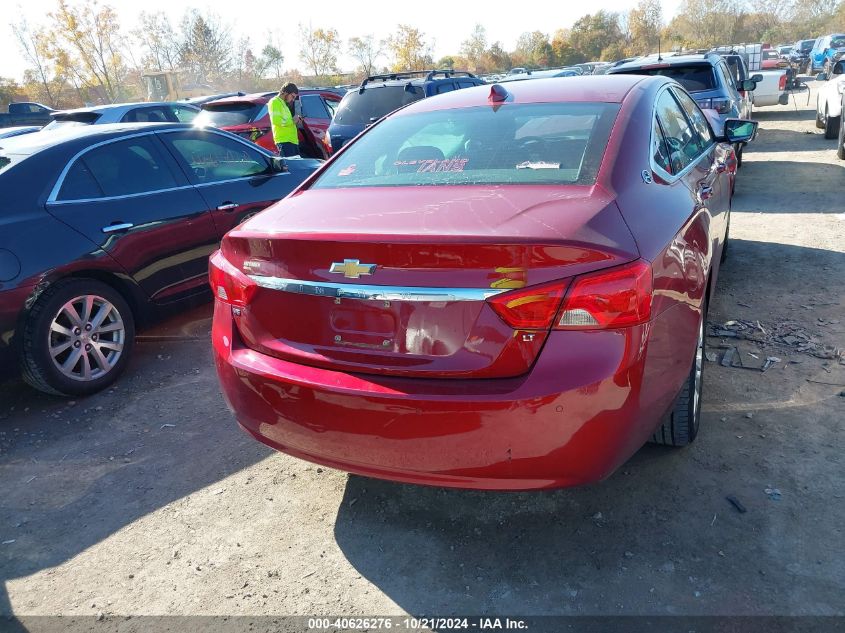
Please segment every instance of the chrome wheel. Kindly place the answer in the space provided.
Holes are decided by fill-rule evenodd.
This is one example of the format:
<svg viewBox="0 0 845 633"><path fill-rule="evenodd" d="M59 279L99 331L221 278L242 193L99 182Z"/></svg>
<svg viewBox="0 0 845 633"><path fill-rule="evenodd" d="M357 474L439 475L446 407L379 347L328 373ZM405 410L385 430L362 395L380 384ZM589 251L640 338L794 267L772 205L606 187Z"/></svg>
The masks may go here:
<svg viewBox="0 0 845 633"><path fill-rule="evenodd" d="M701 323L699 329L698 339L694 363L693 407L692 407L694 418L697 422L701 402L702 384L702 378L704 355L704 318L702 317Z"/></svg>
<svg viewBox="0 0 845 633"><path fill-rule="evenodd" d="M96 295L83 295L71 299L62 306L51 322L48 338L49 354L55 366L62 375L75 381L86 382L101 378L112 370L122 355L126 338L126 328L122 317L113 304L104 298Z"/></svg>

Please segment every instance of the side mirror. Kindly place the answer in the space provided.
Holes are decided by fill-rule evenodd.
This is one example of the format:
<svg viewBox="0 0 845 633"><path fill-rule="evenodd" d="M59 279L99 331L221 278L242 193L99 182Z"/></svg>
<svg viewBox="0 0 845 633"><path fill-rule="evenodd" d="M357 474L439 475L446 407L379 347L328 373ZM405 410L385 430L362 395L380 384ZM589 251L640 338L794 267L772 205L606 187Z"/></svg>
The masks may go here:
<svg viewBox="0 0 845 633"><path fill-rule="evenodd" d="M816 75L816 81L827 81L828 79L828 74L825 72L821 72Z"/></svg>
<svg viewBox="0 0 845 633"><path fill-rule="evenodd" d="M284 173L289 171L287 165L285 158L281 156L272 156L271 159L271 168L274 173Z"/></svg>
<svg viewBox="0 0 845 633"><path fill-rule="evenodd" d="M757 86L757 82L753 80L746 80L741 83L741 90L747 92L754 91Z"/></svg>
<svg viewBox="0 0 845 633"><path fill-rule="evenodd" d="M732 144L749 142L755 138L757 131L758 123L754 121L739 119L726 119L724 126L724 131L723 138Z"/></svg>
<svg viewBox="0 0 845 633"><path fill-rule="evenodd" d="M758 83L763 81L763 75L758 73L750 77L750 80Z"/></svg>

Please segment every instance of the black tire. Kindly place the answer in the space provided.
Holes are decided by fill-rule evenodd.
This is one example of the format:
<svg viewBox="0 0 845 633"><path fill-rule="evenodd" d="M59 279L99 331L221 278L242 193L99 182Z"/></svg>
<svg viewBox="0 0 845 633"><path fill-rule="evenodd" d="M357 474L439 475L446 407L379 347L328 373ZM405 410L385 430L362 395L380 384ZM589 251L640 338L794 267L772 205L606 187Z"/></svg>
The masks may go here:
<svg viewBox="0 0 845 633"><path fill-rule="evenodd" d="M742 167L743 152L744 144L739 144L735 151L736 158L737 162L737 169Z"/></svg>
<svg viewBox="0 0 845 633"><path fill-rule="evenodd" d="M835 117L829 116L827 107L826 107L824 123L824 135L825 139L832 139L837 138L839 131L841 117Z"/></svg>
<svg viewBox="0 0 845 633"><path fill-rule="evenodd" d="M36 389L53 395L82 396L97 392L112 383L125 369L132 351L135 333L133 312L121 294L105 283L90 279L68 279L56 283L43 292L30 311L23 329L21 363L22 375L25 381ZM80 317L80 327L75 328L68 318L67 305ZM74 353L77 359L63 371L58 364L70 364ZM105 314L98 326L92 329L103 310ZM85 306L85 297L91 297L91 308ZM98 354L104 359L103 365L94 356ZM61 348L66 350L60 353L54 351ZM82 314L75 306L82 307ZM85 377L86 366L89 377ZM89 353L82 350L93 349Z"/></svg>
<svg viewBox="0 0 845 633"><path fill-rule="evenodd" d="M816 120L815 124L817 129L824 129L825 127L824 119L820 113L819 108L818 100L817 98Z"/></svg>
<svg viewBox="0 0 845 633"><path fill-rule="evenodd" d="M727 218L727 224L724 237L721 255L720 256L720 263L724 263L727 259L729 247L729 241L730 219L730 211L728 211Z"/></svg>
<svg viewBox="0 0 845 633"><path fill-rule="evenodd" d="M700 425L704 356L705 347L704 326L706 315L706 308L702 313L699 328L699 335L691 369L671 411L666 419L651 437L650 442L656 444L675 447L681 447L686 446L693 442L697 435Z"/></svg>
<svg viewBox="0 0 845 633"><path fill-rule="evenodd" d="M839 128L837 150L837 157L841 160L845 160L845 125L842 124L842 121L840 117L840 123Z"/></svg>

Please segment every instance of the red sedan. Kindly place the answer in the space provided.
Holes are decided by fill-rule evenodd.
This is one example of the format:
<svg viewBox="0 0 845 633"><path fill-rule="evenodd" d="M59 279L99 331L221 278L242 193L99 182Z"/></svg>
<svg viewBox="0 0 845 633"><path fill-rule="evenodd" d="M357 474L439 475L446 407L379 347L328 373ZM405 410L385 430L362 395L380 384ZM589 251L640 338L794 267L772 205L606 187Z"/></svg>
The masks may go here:
<svg viewBox="0 0 845 633"><path fill-rule="evenodd" d="M607 477L649 439L678 447L693 441L699 428L705 314L727 241L733 156L731 144L752 139L757 124L733 119L715 134L701 110L678 83L662 77L617 75L528 81L466 89L424 100L391 114L348 145L289 197L230 232L212 257L210 279L216 297L212 345L224 393L243 429L271 447L310 461L368 476L433 485L497 489L536 489L584 484Z"/></svg>

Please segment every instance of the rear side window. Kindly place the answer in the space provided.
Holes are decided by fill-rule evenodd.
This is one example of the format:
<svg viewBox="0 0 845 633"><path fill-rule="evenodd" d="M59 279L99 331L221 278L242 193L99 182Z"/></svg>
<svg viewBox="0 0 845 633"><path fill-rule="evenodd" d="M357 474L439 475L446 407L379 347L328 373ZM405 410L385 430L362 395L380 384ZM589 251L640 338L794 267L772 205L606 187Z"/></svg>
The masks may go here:
<svg viewBox="0 0 845 633"><path fill-rule="evenodd" d="M246 102L237 102L224 104L205 104L202 111L194 120L194 124L203 126L226 127L247 124L255 121L262 110L263 105Z"/></svg>
<svg viewBox="0 0 845 633"><path fill-rule="evenodd" d="M488 106L443 110L391 117L379 124L361 138L324 171L313 187L318 189L369 186L504 184L592 184L595 180L619 106L606 103L542 103L538 104L513 104L494 109Z"/></svg>
<svg viewBox="0 0 845 633"><path fill-rule="evenodd" d="M170 144L188 169L194 184L205 184L253 176L267 173L269 166L268 162L261 153L240 142L217 133L197 131L174 133L162 135L166 143Z"/></svg>
<svg viewBox="0 0 845 633"><path fill-rule="evenodd" d="M652 157L655 163L662 169L668 173L673 173L670 161L670 154L666 145L662 131L656 118L654 118L651 142Z"/></svg>
<svg viewBox="0 0 845 633"><path fill-rule="evenodd" d="M688 95L680 90L673 89L672 91L691 122L701 141L702 149L715 142L712 130L704 114L694 100Z"/></svg>
<svg viewBox="0 0 845 633"><path fill-rule="evenodd" d="M326 107L322 98L318 95L303 95L299 98L301 99L301 106L302 116L307 118L326 119L330 119L331 117Z"/></svg>
<svg viewBox="0 0 845 633"><path fill-rule="evenodd" d="M335 114L336 123L347 125L365 125L373 122L403 106L421 99L425 96L422 88L408 84L404 86L399 85L367 87L363 92L354 91L347 94L341 102Z"/></svg>
<svg viewBox="0 0 845 633"><path fill-rule="evenodd" d="M72 200L103 197L111 197L153 192L178 186L174 176L163 161L158 149L148 135L107 144L88 151L75 161L68 172L59 192L57 200Z"/></svg>
<svg viewBox="0 0 845 633"><path fill-rule="evenodd" d="M151 122L155 123L174 122L175 120L168 108L161 106L152 107L135 108L126 113L121 120L123 122Z"/></svg>
<svg viewBox="0 0 845 633"><path fill-rule="evenodd" d="M703 91L715 89L717 86L713 67L709 64L695 64L686 66L682 65L660 68L647 68L625 71L625 74L652 75L666 76L676 80L689 92Z"/></svg>
<svg viewBox="0 0 845 633"><path fill-rule="evenodd" d="M703 150L703 142L699 135L690 124L682 109L669 90L664 90L657 99L657 117L664 134L669 154L671 170L666 170L670 173L676 174L682 171L696 160Z"/></svg>
<svg viewBox="0 0 845 633"><path fill-rule="evenodd" d="M453 82L444 82L437 85L436 92L438 94L440 94L452 91L455 89Z"/></svg>

